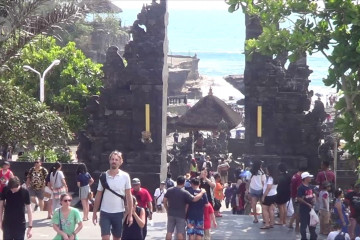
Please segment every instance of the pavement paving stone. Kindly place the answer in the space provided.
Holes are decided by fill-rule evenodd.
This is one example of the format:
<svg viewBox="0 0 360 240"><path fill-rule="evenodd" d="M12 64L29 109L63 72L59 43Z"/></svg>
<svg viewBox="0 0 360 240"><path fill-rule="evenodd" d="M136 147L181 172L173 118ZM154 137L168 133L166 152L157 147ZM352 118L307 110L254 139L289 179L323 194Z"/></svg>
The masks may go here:
<svg viewBox="0 0 360 240"><path fill-rule="evenodd" d="M252 221L252 217L243 215L232 215L227 209L222 212L223 218L217 218L218 224L218 228L212 230L212 240L256 240L260 239L269 240L296 240L300 239L299 234L296 234L294 230L283 226L276 226L271 229L265 230L259 229L262 225L261 221L255 225ZM48 213L39 211L34 213L33 232L33 240L51 239L55 236L55 232L52 228L50 219L46 219ZM146 239L151 240L164 240L166 232L166 222L167 218L166 213L154 213L152 222L148 224L148 235ZM94 226L91 220L84 222L84 226L82 230L78 235L80 240L86 240L101 239L100 234L100 229L99 225ZM319 235L318 240L325 240L327 236ZM91 212L88 216L92 216ZM320 229L317 226L317 231Z"/></svg>

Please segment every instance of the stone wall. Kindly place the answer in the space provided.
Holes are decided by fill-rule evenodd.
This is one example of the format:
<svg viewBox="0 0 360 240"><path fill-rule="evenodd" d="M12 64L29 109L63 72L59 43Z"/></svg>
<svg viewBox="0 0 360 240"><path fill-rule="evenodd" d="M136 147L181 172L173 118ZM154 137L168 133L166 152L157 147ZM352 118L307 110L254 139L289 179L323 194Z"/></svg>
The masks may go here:
<svg viewBox="0 0 360 240"><path fill-rule="evenodd" d="M162 165L166 165L165 151L166 145L162 144L167 132L162 130L166 127L166 105L167 93L163 88L167 88L167 76L163 71L167 68L165 51L167 18L166 13L166 0L152 1L151 5L144 6L138 15L131 29L132 40L125 47L125 51L123 55L127 63L126 67L117 47L113 46L107 50L106 61L103 67L104 73L104 87L101 91L100 96L93 96L87 108L90 115L86 129L79 137L80 144L77 153L79 161L85 162L94 175L109 168L108 158L110 153L115 149L123 152L124 162L122 169L129 172L132 178L137 177L141 179L145 187L152 191L165 176L160 176ZM142 142L142 133L145 129L145 104L150 104L150 128L152 143Z"/></svg>

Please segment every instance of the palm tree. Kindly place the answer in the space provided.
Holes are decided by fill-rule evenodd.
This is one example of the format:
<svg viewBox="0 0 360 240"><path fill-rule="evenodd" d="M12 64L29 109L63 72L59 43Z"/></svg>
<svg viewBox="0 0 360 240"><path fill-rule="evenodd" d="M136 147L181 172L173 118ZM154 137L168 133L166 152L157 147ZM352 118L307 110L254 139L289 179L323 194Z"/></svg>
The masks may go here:
<svg viewBox="0 0 360 240"><path fill-rule="evenodd" d="M52 35L56 37L56 31L61 30L64 25L73 23L76 20L84 16L86 9L85 5L81 7L74 1L68 1L54 5L54 1L44 0L1 0L0 5L0 67L3 67L9 59L16 56L25 45L33 40L38 34Z"/></svg>

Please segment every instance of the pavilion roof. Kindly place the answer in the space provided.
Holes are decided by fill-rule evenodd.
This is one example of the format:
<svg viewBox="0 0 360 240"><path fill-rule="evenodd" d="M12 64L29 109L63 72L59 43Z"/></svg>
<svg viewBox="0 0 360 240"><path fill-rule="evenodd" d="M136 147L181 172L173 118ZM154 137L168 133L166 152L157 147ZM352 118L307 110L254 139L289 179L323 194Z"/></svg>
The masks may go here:
<svg viewBox="0 0 360 240"><path fill-rule="evenodd" d="M240 114L236 112L222 100L212 94L212 90L210 89L209 95L202 98L192 107L183 115L180 117L176 124L180 131L183 130L217 130L220 122L222 119L227 123L229 130L235 128L241 122L241 118Z"/></svg>

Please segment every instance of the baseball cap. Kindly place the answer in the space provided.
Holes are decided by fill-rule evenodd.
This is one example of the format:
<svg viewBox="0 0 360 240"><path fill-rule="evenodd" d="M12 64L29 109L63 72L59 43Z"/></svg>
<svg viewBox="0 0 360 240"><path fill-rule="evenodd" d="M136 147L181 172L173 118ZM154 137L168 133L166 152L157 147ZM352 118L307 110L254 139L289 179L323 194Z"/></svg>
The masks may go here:
<svg viewBox="0 0 360 240"><path fill-rule="evenodd" d="M140 184L140 179L136 178L133 178L131 183L134 185Z"/></svg>
<svg viewBox="0 0 360 240"><path fill-rule="evenodd" d="M308 178L308 177L313 178L313 174L312 176L309 172L304 172L301 174L301 178L303 179Z"/></svg>
<svg viewBox="0 0 360 240"><path fill-rule="evenodd" d="M9 165L10 167L10 162L9 161L5 161L4 160L3 165Z"/></svg>

